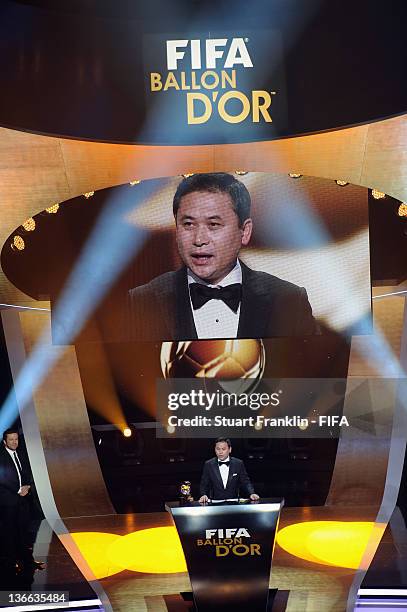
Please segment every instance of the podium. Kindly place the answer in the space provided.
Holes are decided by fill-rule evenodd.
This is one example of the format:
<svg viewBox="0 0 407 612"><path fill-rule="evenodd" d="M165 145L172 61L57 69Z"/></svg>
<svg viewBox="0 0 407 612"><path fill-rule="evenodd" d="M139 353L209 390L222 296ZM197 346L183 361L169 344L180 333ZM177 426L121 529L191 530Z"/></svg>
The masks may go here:
<svg viewBox="0 0 407 612"><path fill-rule="evenodd" d="M239 501L214 502L205 504L194 502L183 504L179 502L166 503L165 508L172 515L182 544L193 592L195 607L198 612L212 612L221 610L225 612L266 612L268 604L269 584L274 543L281 509L284 503L283 499L264 499L257 502Z"/></svg>

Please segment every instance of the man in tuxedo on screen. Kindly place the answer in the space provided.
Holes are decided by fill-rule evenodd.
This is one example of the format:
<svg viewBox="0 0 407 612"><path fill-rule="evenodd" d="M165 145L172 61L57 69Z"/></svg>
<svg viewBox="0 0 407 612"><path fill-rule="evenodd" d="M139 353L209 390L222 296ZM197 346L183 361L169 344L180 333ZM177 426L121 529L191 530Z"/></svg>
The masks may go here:
<svg viewBox="0 0 407 612"><path fill-rule="evenodd" d="M131 340L177 340L223 338L257 338L283 336L301 336L317 333L317 328L305 289L269 274L252 270L238 259L240 249L248 245L252 234L253 224L250 216L251 198L246 186L232 175L225 173L195 174L182 180L177 189L173 201L177 247L184 265L179 271L162 274L145 285L129 290L129 320Z"/></svg>
<svg viewBox="0 0 407 612"><path fill-rule="evenodd" d="M259 496L255 492L242 460L230 456L232 450L231 443L229 438L220 437L216 440L215 447L215 451L216 457L206 461L204 467L200 485L200 503L205 503L211 500L216 500L233 499L247 496L253 501L259 500Z"/></svg>

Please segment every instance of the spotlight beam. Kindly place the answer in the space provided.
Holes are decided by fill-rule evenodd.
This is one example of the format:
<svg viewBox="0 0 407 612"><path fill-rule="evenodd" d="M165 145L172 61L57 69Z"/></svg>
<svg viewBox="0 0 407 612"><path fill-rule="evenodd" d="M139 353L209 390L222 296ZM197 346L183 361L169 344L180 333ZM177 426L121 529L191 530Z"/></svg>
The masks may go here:
<svg viewBox="0 0 407 612"><path fill-rule="evenodd" d="M88 318L103 298L117 277L137 250L142 248L147 232L128 223L127 218L129 211L151 198L157 186L144 183L137 187L137 192L132 188L127 198L112 197L107 203L82 251L74 268L68 279L55 308L55 340L60 345L66 345L71 343L80 331ZM64 350L62 346L50 350L46 332L37 343L14 382L17 392L11 389L0 411L0 428L5 429L13 423L17 415L15 397L19 397L19 410L23 410L35 390L42 382Z"/></svg>

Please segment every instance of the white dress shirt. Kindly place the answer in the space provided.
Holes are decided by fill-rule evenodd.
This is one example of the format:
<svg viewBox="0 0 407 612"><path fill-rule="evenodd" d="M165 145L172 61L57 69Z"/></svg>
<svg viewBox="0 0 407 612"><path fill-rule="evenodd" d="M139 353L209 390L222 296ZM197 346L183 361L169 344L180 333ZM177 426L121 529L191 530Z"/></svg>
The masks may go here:
<svg viewBox="0 0 407 612"><path fill-rule="evenodd" d="M21 475L20 470L16 461L16 451L14 451L12 450L7 447L5 447L7 451L10 455L16 468L18 476L19 482L19 489L18 494L21 490L22 484L21 478Z"/></svg>
<svg viewBox="0 0 407 612"><path fill-rule="evenodd" d="M191 308L198 339L229 338L236 338L238 329L240 313L240 303L236 313L226 304L221 299L212 299L205 303L201 308L194 310L192 306L191 296L190 298ZM237 260L236 265L226 277L219 283L215 285L207 283L195 275L192 271L188 269L188 286L192 283L199 283L214 288L226 287L226 286L237 283L242 283L242 273L239 261Z"/></svg>
<svg viewBox="0 0 407 612"><path fill-rule="evenodd" d="M230 466L228 466L224 464L225 465L219 465L219 469L221 477L223 482L224 488L226 488L228 480Z"/></svg>

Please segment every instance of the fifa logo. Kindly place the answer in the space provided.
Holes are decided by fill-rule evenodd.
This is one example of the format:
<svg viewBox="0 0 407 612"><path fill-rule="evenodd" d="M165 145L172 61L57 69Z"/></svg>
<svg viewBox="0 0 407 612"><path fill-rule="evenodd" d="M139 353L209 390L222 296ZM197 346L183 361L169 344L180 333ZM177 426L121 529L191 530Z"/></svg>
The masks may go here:
<svg viewBox="0 0 407 612"><path fill-rule="evenodd" d="M241 528L209 529L205 530L205 539L198 539L196 542L197 546L207 547L206 546L212 547L216 557L224 557L231 554L238 557L251 556L261 556L261 546L256 543L250 543L246 544L243 538L252 538L247 528Z"/></svg>
<svg viewBox="0 0 407 612"><path fill-rule="evenodd" d="M235 537L238 538L243 537L250 538L251 536L246 528L227 528L225 529L207 529L205 533L207 540L214 537L223 538L231 538Z"/></svg>
<svg viewBox="0 0 407 612"><path fill-rule="evenodd" d="M167 70L178 70L178 61L183 60L186 53L185 49L189 49L190 63L191 70L200 70L202 67L202 55L201 42L198 38L193 40L170 40L166 42L167 52ZM228 69L232 69L236 65L241 65L247 68L254 67L251 59L244 38L233 38L229 44L225 59L223 63L223 68ZM223 59L228 43L228 39L225 38L221 39L209 39L205 41L205 69L218 69L217 61Z"/></svg>
<svg viewBox="0 0 407 612"><path fill-rule="evenodd" d="M229 38L193 39L174 39L165 41L166 70L162 72L149 72L149 90L155 95L161 95L167 92L185 92L186 104L184 114L187 124L191 125L204 124L217 116L223 121L230 124L239 124L247 120L253 123L272 122L271 112L272 98L277 92L258 89L239 91L238 77L242 69L253 69L253 52L249 53L249 39L241 36Z"/></svg>

